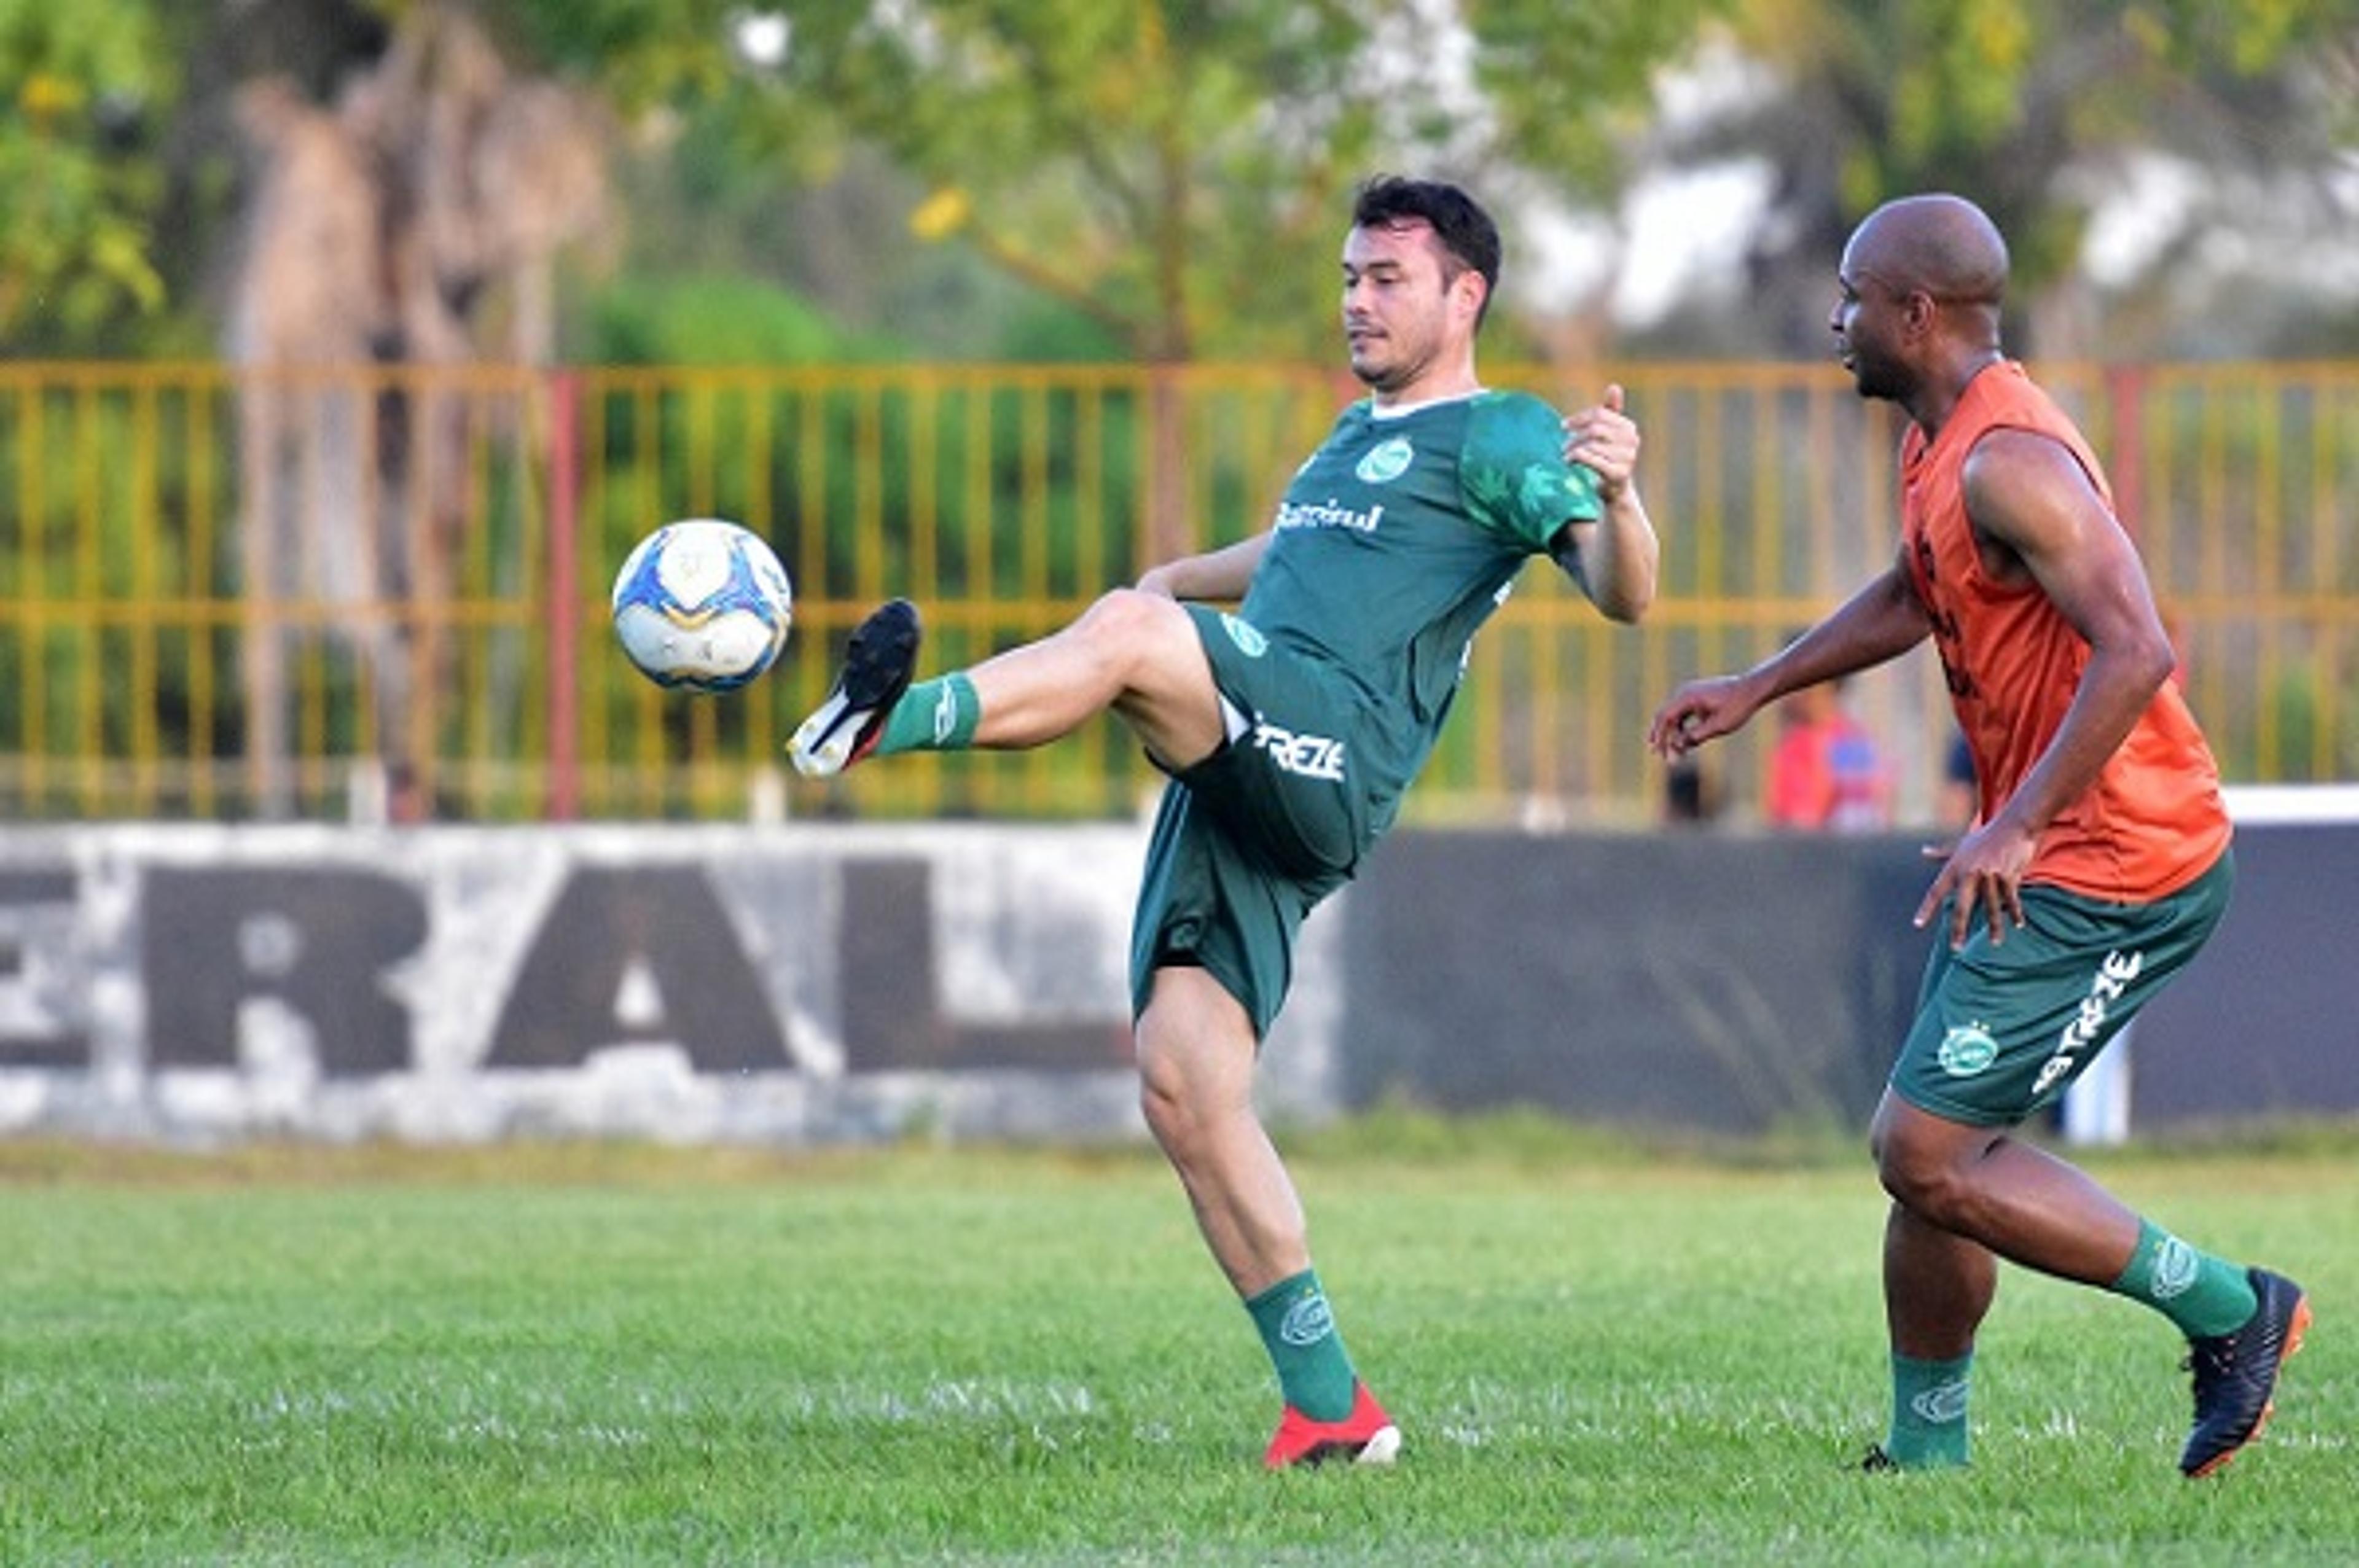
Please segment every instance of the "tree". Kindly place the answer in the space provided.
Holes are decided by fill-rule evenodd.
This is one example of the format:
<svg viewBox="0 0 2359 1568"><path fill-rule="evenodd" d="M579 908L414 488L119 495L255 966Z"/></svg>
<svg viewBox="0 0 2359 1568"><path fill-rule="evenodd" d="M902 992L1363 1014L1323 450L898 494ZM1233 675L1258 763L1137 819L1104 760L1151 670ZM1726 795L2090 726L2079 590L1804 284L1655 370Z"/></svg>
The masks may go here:
<svg viewBox="0 0 2359 1568"><path fill-rule="evenodd" d="M2254 195L2234 211L2194 215L2296 232L2285 187L2304 188L2314 232L2350 227L2349 197L2336 198L2332 171L2347 164L2359 20L2353 0L2292 6L2267 0L2114 0L2064 7L2015 0L1744 0L1730 33L1739 48L1776 74L1775 91L1730 102L1663 147L1671 165L1760 158L1770 166L1770 201L1753 240L1745 318L1716 324L1741 348L1821 351L1832 264L1850 226L1880 200L1914 190L1946 188L1973 196L2010 237L2019 293L2049 303L2076 265L2098 192L2119 185L2131 160L2160 155ZM2071 314L2053 308L2038 313L2051 338L2072 331ZM2069 351L2087 344L2056 341L2045 348Z"/></svg>
<svg viewBox="0 0 2359 1568"><path fill-rule="evenodd" d="M1525 0L780 0L756 14L701 0L672 7L648 0L520 0L515 12L549 50L596 51L605 78L628 99L725 108L749 147L809 178L822 176L858 145L880 148L926 192L909 215L917 241L963 243L1001 269L1093 318L1134 356L1156 363L1238 354L1323 356L1332 351L1332 267L1305 259L1336 246L1343 194L1376 167L1439 170L1488 188L1536 178L1596 189L1610 178L1616 135L1645 105L1649 66L1676 49L1714 0L1606 0L1574 8ZM748 45L765 28L776 50Z"/></svg>
<svg viewBox="0 0 2359 1568"><path fill-rule="evenodd" d="M749 146L812 178L857 145L879 148L927 192L909 215L916 241L958 244L1091 319L1130 357L1157 366L1227 356L1324 359L1333 354L1337 250L1346 192L1378 167L1453 175L1493 195L1545 165L1549 180L1596 182L1612 168L1616 112L1644 108L1650 64L1674 49L1713 0L1599 0L1571 8L1529 0L777 0L759 13L722 12L708 0L669 9L648 0L594 0L559 26L557 0L522 0L518 13L558 49L567 29L596 41L607 77L627 94L725 107ZM1158 478L1147 526L1158 554L1178 548L1185 524L1184 434L1176 390L1159 380L1148 406Z"/></svg>

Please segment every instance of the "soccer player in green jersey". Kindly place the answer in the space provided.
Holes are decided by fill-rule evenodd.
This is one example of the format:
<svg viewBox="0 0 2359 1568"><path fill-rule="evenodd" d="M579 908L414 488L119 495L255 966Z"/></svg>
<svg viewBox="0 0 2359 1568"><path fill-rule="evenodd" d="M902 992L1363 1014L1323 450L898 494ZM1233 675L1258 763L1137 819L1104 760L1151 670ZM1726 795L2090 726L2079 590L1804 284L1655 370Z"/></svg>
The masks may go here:
<svg viewBox="0 0 2359 1568"><path fill-rule="evenodd" d="M1599 404L1563 419L1534 396L1485 390L1475 373L1474 339L1498 280L1500 241L1491 218L1462 189L1439 182L1384 177L1361 188L1342 254L1342 320L1353 373L1368 388L1293 478L1266 532L1226 547L1157 566L1058 633L963 670L912 686L920 631L915 608L895 600L855 631L835 688L788 743L798 770L823 777L865 757L914 750L1038 747L1109 708L1127 721L1169 779L1153 833L1133 935L1135 1047L1147 1125L1180 1175L1208 1247L1245 1304L1275 1366L1286 1408L1264 1459L1273 1468L1339 1457L1380 1465L1396 1456L1400 1433L1355 1374L1311 1262L1299 1199L1251 1103L1253 1065L1289 983L1295 937L1307 912L1348 880L1390 823L1449 711L1471 639L1533 556L1552 556L1612 621L1636 622L1654 595L1658 546L1633 478L1640 438L1613 386Z"/></svg>

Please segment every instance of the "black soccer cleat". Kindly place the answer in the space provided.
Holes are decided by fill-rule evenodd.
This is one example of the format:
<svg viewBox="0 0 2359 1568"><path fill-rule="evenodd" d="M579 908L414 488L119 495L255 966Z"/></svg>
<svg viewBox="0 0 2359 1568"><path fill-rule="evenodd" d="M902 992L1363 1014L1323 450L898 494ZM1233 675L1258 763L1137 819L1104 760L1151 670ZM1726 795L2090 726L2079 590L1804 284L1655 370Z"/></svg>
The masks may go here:
<svg viewBox="0 0 2359 1568"><path fill-rule="evenodd" d="M2282 1366L2299 1349L2312 1318L2304 1292L2291 1280L2255 1267L2247 1274L2258 1299L2255 1314L2241 1327L2227 1335L2190 1339L2187 1368L2192 1374L2194 1424L2179 1463L2183 1475L2191 1479L2209 1476L2225 1465L2244 1446L2259 1436L2272 1413L2274 1393Z"/></svg>
<svg viewBox="0 0 2359 1568"><path fill-rule="evenodd" d="M1863 1474L1884 1474L1898 1472L1902 1467L1890 1455L1881 1444L1871 1444L1857 1464L1857 1467Z"/></svg>
<svg viewBox="0 0 2359 1568"><path fill-rule="evenodd" d="M922 633L918 611L908 600L894 599L872 612L851 635L843 665L826 701L798 727L787 748L794 767L805 776L823 777L835 775L873 751L888 714L911 685Z"/></svg>

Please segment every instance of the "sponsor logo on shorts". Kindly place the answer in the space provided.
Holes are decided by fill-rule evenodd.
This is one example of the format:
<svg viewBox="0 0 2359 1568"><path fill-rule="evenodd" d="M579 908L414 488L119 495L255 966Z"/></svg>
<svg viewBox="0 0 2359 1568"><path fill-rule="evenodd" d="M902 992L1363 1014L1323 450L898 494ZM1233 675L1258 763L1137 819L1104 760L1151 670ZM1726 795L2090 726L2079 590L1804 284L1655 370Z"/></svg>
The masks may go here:
<svg viewBox="0 0 2359 1568"><path fill-rule="evenodd" d="M1936 1057L1943 1071L1952 1077L1971 1077L1987 1070L1996 1059L1998 1049L1996 1041L1983 1023L1976 1022L1952 1027L1944 1034Z"/></svg>
<svg viewBox="0 0 2359 1568"><path fill-rule="evenodd" d="M1328 1337L1333 1331L1332 1310L1323 1292L1313 1289L1292 1303L1281 1322L1278 1337L1285 1343L1297 1347L1313 1345Z"/></svg>
<svg viewBox="0 0 2359 1568"><path fill-rule="evenodd" d="M2032 1088L2035 1095L2044 1093L2078 1066L2084 1054L2104 1033L2113 1007L2143 968L2143 951L2125 953L2116 950L2108 954L2092 978L2089 989L2074 1017L2066 1024L2049 1058L2043 1065Z"/></svg>
<svg viewBox="0 0 2359 1568"><path fill-rule="evenodd" d="M1910 1400L1910 1409L1922 1421L1930 1424L1948 1424L1963 1419L1968 1409L1969 1383L1966 1379L1951 1379L1918 1394Z"/></svg>
<svg viewBox="0 0 2359 1568"><path fill-rule="evenodd" d="M1344 779L1345 747L1342 741L1317 735L1298 733L1257 717L1252 734L1252 745L1265 752L1281 771L1299 776L1339 783Z"/></svg>
<svg viewBox="0 0 2359 1568"><path fill-rule="evenodd" d="M1266 652L1267 643L1264 635L1248 622L1231 613L1224 612L1219 617L1223 629L1234 645L1249 657L1258 658Z"/></svg>
<svg viewBox="0 0 2359 1568"><path fill-rule="evenodd" d="M1398 477L1408 469L1415 454L1410 440L1403 437L1395 437L1381 443L1364 455L1355 467L1355 475L1363 481L1373 484L1387 482Z"/></svg>

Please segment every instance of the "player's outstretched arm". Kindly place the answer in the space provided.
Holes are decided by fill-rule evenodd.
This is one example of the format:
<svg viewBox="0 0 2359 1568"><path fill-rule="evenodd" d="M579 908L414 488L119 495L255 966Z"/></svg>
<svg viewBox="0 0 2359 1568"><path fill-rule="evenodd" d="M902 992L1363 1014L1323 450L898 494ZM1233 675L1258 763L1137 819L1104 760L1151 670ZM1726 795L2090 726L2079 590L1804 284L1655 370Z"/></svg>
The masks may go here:
<svg viewBox="0 0 2359 1568"><path fill-rule="evenodd" d="M1136 586L1140 590L1176 599L1212 601L1242 600L1271 537L1266 532L1212 551L1187 557L1152 567L1139 577Z"/></svg>
<svg viewBox="0 0 2359 1568"><path fill-rule="evenodd" d="M1852 596L1843 605L1777 653L1745 672L1690 681L1678 688L1658 711L1649 728L1648 745L1660 756L1675 760L1705 741L1735 732L1762 707L1782 696L1886 662L1922 642L1930 633L1930 622L1903 565L1897 563Z"/></svg>
<svg viewBox="0 0 2359 1568"><path fill-rule="evenodd" d="M1608 384L1600 403L1574 413L1563 421L1565 460L1584 465L1597 475L1605 514L1598 521L1569 524L1554 553L1605 617L1625 624L1638 622L1655 599L1659 562L1659 543L1635 480L1641 440L1638 426L1624 413L1625 394L1620 384Z"/></svg>

